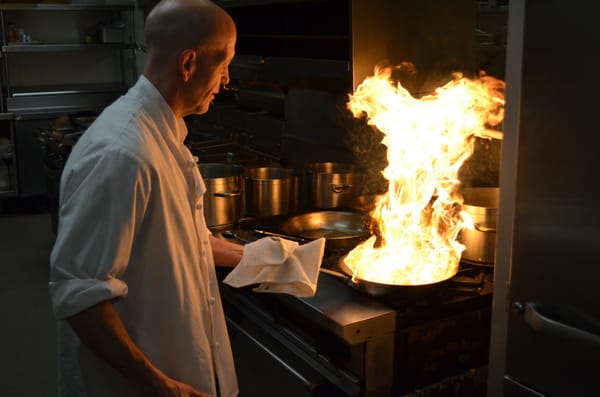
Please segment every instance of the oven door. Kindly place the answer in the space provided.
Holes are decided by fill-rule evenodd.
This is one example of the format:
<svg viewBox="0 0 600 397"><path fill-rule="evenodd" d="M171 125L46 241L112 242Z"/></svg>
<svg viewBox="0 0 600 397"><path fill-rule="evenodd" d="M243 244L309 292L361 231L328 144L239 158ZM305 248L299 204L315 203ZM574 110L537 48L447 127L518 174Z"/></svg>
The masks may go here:
<svg viewBox="0 0 600 397"><path fill-rule="evenodd" d="M289 397L322 396L331 395L323 390L326 388L326 380L312 369L285 353L285 349L252 333L246 328L248 324L240 325L228 318L228 325L231 335L231 343L235 360L241 396L285 396Z"/></svg>
<svg viewBox="0 0 600 397"><path fill-rule="evenodd" d="M331 359L322 354L296 331L277 321L273 314L253 302L254 293L221 285L221 292L238 378L241 396L279 396L293 397L316 396L330 397L343 396L358 396L361 392L361 380L345 370L334 365Z"/></svg>

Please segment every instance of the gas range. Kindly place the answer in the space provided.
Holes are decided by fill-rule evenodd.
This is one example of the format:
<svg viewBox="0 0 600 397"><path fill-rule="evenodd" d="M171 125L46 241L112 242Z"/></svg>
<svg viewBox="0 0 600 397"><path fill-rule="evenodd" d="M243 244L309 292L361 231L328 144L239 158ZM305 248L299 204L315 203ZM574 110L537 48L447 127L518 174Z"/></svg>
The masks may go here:
<svg viewBox="0 0 600 397"><path fill-rule="evenodd" d="M241 333L249 334L252 344L276 355L290 372L300 376L291 376L293 380L304 379L300 387L307 395L340 396L402 396L406 395L449 396L479 396L485 393L485 371L488 355L493 279L493 267L461 262L459 274L443 288L432 294L412 299L386 299L369 296L343 279L322 272L319 277L316 295L310 298L297 298L289 295L254 293L251 288L236 289L222 284L222 296L229 325L238 339ZM337 270L336 264L345 252L326 252L322 268Z"/></svg>

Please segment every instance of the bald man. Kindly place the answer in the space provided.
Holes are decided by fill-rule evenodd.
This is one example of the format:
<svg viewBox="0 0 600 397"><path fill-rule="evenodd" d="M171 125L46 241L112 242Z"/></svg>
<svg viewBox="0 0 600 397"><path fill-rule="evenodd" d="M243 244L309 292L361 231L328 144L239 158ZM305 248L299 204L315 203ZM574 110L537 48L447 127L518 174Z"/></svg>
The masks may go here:
<svg viewBox="0 0 600 397"><path fill-rule="evenodd" d="M221 86L229 82L228 67L234 56L237 29L228 14L208 0L162 0L148 14L145 30L149 53L143 73L128 92L103 111L74 147L61 176L59 220L57 237L51 256L50 292L59 327L59 387L61 396L229 396L238 395L236 375L215 273L214 265L235 266L241 259L243 247L211 237L203 215L203 195L206 189L193 157L183 143L188 131L182 117L206 112Z"/></svg>

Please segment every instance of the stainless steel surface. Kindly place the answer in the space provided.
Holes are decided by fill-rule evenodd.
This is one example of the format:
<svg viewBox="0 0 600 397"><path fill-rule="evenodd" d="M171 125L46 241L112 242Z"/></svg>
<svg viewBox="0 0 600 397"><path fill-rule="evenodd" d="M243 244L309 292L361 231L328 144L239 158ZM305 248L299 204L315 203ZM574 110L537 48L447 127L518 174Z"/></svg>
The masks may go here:
<svg viewBox="0 0 600 397"><path fill-rule="evenodd" d="M559 0L551 2L540 0L510 2L507 72L507 103L502 152L498 238L496 272L499 282L495 283L489 391L490 396L515 395L504 380L510 379L541 395L564 396L587 395L597 388L599 347L553 335L541 334L529 326L523 310L510 311L506 304L512 302L532 303L554 307L567 307L590 318L600 319L600 308L597 297L599 273L598 262L598 237L600 233L600 185L594 182L597 147L591 143L597 140L597 119L596 92L589 87L599 87L600 54L589 49L600 46L600 38L597 34L597 15L600 10L600 4L581 0ZM541 40L549 45L539 46ZM558 69L561 79L555 78ZM551 86L544 83L553 80Z"/></svg>
<svg viewBox="0 0 600 397"><path fill-rule="evenodd" d="M281 298L301 313L308 315L316 323L351 344L357 344L392 333L396 325L396 314L394 310L373 300L359 297L358 293L329 275L321 274L318 280L317 292L314 297L295 299L282 296Z"/></svg>
<svg viewBox="0 0 600 397"><path fill-rule="evenodd" d="M369 235L366 223L366 217L361 213L345 211L326 210L309 212L293 216L286 220L281 225L282 232L308 239L315 239L323 237L326 239L326 249L349 249L354 247L362 240L366 239Z"/></svg>
<svg viewBox="0 0 600 397"><path fill-rule="evenodd" d="M231 320L227 321L228 326L234 330L236 334L238 334L248 339L248 341L251 345L259 348L263 354L267 355L270 359L274 361L290 375L301 384L302 387L306 390L307 394L312 389L316 387L315 382L311 381L304 375L297 370L292 365L288 363L281 357L275 353L259 340L240 326ZM288 389L291 385L287 385Z"/></svg>
<svg viewBox="0 0 600 397"><path fill-rule="evenodd" d="M16 114L15 118L31 116L36 117L42 114L52 117L58 113L73 113L85 110L101 110L113 101L124 92L124 89L110 92L68 93L70 94L51 94L45 92L40 95L22 95L9 97L6 101L7 110Z"/></svg>
<svg viewBox="0 0 600 397"><path fill-rule="evenodd" d="M555 336L562 340L569 342L576 342L586 344L593 348L600 348L600 319L591 317L578 312L576 308L567 308L560 306L547 306L530 302L526 304L524 315L525 322L534 330L543 335Z"/></svg>
<svg viewBox="0 0 600 397"><path fill-rule="evenodd" d="M4 109L19 114L36 114L58 112L65 113L88 110L101 110L123 93L134 82L138 75L135 51L135 17L133 12L136 8L133 3L121 4L104 4L100 1L95 3L77 4L50 4L34 2L30 4L0 4L0 18L4 26L6 20L21 23L33 37L33 42L8 44L4 34L2 45L2 62ZM128 25L127 43L109 44L81 44L82 31L72 31L92 14L100 21L105 21L104 15L111 19L117 16ZM92 87L109 82L113 85L118 85L117 89L99 91ZM91 86L83 90L72 90L70 86L74 84ZM66 30L57 36L56 24L63 26ZM21 91L22 86L34 88L36 92ZM44 65L44 73L39 73L39 65ZM44 86L40 90L35 86Z"/></svg>
<svg viewBox="0 0 600 397"><path fill-rule="evenodd" d="M388 396L393 380L394 331L396 326L396 314L394 310L375 301L363 298L355 291L326 274L321 273L318 280L317 292L314 297L298 299L282 296L280 299L300 314L308 317L310 321L339 337L351 345L361 346L365 355L361 363L362 368L357 369L365 379L364 396Z"/></svg>
<svg viewBox="0 0 600 397"><path fill-rule="evenodd" d="M538 392L510 377L508 375L502 379L503 381L504 395L512 397L546 397L546 396Z"/></svg>
<svg viewBox="0 0 600 397"><path fill-rule="evenodd" d="M284 360L287 373L296 372L306 379L315 379L314 374L315 372L337 389L337 396L341 389L348 396L359 396L361 391L361 380L356 376L332 362L331 358L319 353L295 328L291 328L286 320L279 317L279 313L266 310L261 304L263 297L269 301L289 298L293 303L297 298L282 294L255 295L246 291L241 291L223 285L221 293L225 308L228 322L233 323L251 333L269 352L273 352ZM234 334L232 340L235 355L239 348L236 335ZM255 368L257 360L264 363L260 357L254 355L252 361ZM271 387L264 389L261 394L271 395ZM318 380L311 383L317 383L320 387L328 385ZM254 379L257 375L254 370L250 370ZM330 395L326 393L316 395ZM242 376L248 372L242 372ZM277 383L274 379L270 381Z"/></svg>
<svg viewBox="0 0 600 397"><path fill-rule="evenodd" d="M86 10L105 10L108 8L121 11L130 10L134 10L134 4L128 4L112 2L109 4L102 1L97 1L95 4L91 2L71 3L71 2L62 4L60 3L37 3L33 1L29 3L0 3L0 10L14 10L37 11L63 11Z"/></svg>
<svg viewBox="0 0 600 397"><path fill-rule="evenodd" d="M465 228L460 232L458 240L467 247L462 254L462 259L484 264L493 264L495 260L496 234L499 193L499 189L494 187L481 187L477 188L469 188L463 189L462 193L464 198L463 210L471 216L473 223L473 229Z"/></svg>
<svg viewBox="0 0 600 397"><path fill-rule="evenodd" d="M257 294L248 289L243 290L226 287L222 294L226 307L226 315L245 329L255 329L243 324L245 318L238 312L244 312L246 317L255 317L260 330L255 335L265 341L273 339L283 341L307 363L317 366L324 377L344 390L344 395L377 396L403 395L419 386L454 375L458 372L446 372L450 368L467 368L463 360L484 366L486 341L489 319L490 286L485 287L477 282L488 294L485 299L465 299L460 292L456 303L448 306L452 311L440 310L444 305L422 306L423 299L412 301L401 300L397 307L390 303L385 304L369 297L328 274L328 269L321 268L316 295L311 298L298 298L283 294ZM354 381L349 383L346 375L340 377L340 368L359 379L362 386L357 389ZM253 302L265 309L255 316L248 313L254 311ZM457 336L462 341L468 340L465 346L456 351ZM439 365L440 373L436 379L428 372ZM428 352L432 350L442 352L443 357L432 358ZM475 308L475 312L464 312L463 303ZM478 310L487 302L487 315ZM283 353L284 362L290 362L287 353ZM443 295L434 294L433 302ZM486 268L478 266L472 268L479 271ZM460 357L461 362L452 365ZM255 355L255 360L263 360ZM430 335L437 335L432 340Z"/></svg>
<svg viewBox="0 0 600 397"><path fill-rule="evenodd" d="M230 164L216 163L199 163L198 166L206 185L206 192L204 198L204 212L208 228L209 227L234 224L233 223L244 216L244 167Z"/></svg>
<svg viewBox="0 0 600 397"><path fill-rule="evenodd" d="M345 263L342 257L338 264L347 279L346 282L356 289L361 291L367 295L378 298L394 300L411 299L426 298L433 295L451 281L455 274L445 279L428 284L412 285L385 283L362 279L358 277L353 277L353 272Z"/></svg>
<svg viewBox="0 0 600 397"><path fill-rule="evenodd" d="M297 210L298 180L295 169L270 167L247 168L246 179L246 189L247 195L246 199L248 216L268 216L286 214L292 213Z"/></svg>
<svg viewBox="0 0 600 397"><path fill-rule="evenodd" d="M2 51L6 53L12 53L51 52L91 50L101 48L124 48L123 43L113 43L91 44L45 44L42 43L38 44L13 44L2 46Z"/></svg>
<svg viewBox="0 0 600 397"><path fill-rule="evenodd" d="M325 211L315 211L293 216L285 221L281 226L284 231L307 238L312 239L323 237L331 239L353 237L360 237L366 235L365 216L359 213L343 211L327 210Z"/></svg>
<svg viewBox="0 0 600 397"><path fill-rule="evenodd" d="M309 163L307 172L309 187L310 206L319 209L330 209L340 207L348 207L353 199L358 196L359 182L360 176L354 165L349 163L327 162Z"/></svg>
<svg viewBox="0 0 600 397"><path fill-rule="evenodd" d="M518 134L504 134L501 157L499 208L494 284L494 298L492 304L492 319L490 333L490 345L488 387L488 397L500 397L504 395L504 376L507 344L506 337L510 300L508 288L510 281L510 253L514 236L512 222L515 212L515 184L517 168L517 150ZM503 131L518 131L520 120L520 105L523 43L525 8L525 1L511 2L509 11L510 17L510 29L507 29L506 72L507 79L506 98L505 117L503 123Z"/></svg>

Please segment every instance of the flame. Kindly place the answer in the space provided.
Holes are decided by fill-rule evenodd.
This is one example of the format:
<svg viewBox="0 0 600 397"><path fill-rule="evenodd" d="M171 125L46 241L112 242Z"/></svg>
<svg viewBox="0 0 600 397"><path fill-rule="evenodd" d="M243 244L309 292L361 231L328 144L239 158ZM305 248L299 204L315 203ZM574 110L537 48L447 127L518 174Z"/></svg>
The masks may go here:
<svg viewBox="0 0 600 397"><path fill-rule="evenodd" d="M501 138L502 134L492 128L503 120L504 82L483 74L473 81L456 73L454 79L431 94L417 99L398 83L391 81L391 68L375 68L375 75L366 79L349 98L348 107L356 118L365 116L368 124L375 126L385 135L381 143L387 146L388 165L382 173L389 182L388 192L380 196L371 216L377 223L380 236L374 235L351 251L344 259L345 265L352 270L354 278L395 285L421 285L448 279L456 274L461 254L465 247L456 240L461 229L471 223L470 217L462 209L462 198L459 192L458 172L463 163L473 153L474 137Z"/></svg>

